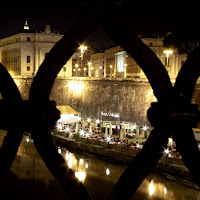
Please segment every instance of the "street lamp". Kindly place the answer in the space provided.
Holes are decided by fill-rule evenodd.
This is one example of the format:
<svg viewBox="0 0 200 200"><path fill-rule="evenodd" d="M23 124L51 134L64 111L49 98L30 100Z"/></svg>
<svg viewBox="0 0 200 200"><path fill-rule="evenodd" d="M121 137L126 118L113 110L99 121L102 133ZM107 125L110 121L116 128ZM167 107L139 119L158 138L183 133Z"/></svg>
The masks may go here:
<svg viewBox="0 0 200 200"><path fill-rule="evenodd" d="M164 50L164 54L166 54L167 58L167 63L166 67L169 67L169 56L173 54L173 51L169 49L168 50Z"/></svg>
<svg viewBox="0 0 200 200"><path fill-rule="evenodd" d="M81 54L80 58L81 56L81 68L82 66L83 56L84 52L88 49L88 47L84 45L80 45L78 49L80 49Z"/></svg>
<svg viewBox="0 0 200 200"><path fill-rule="evenodd" d="M88 76L91 77L91 67L92 63L90 62L88 62Z"/></svg>
<svg viewBox="0 0 200 200"><path fill-rule="evenodd" d="M128 77L127 76L127 68L128 64L125 63L124 66L124 78Z"/></svg>
<svg viewBox="0 0 200 200"><path fill-rule="evenodd" d="M84 68L84 77L86 77L86 72L87 68Z"/></svg>
<svg viewBox="0 0 200 200"><path fill-rule="evenodd" d="M77 64L75 64L75 71L74 69L75 73L75 76L78 76L78 73L77 68L80 66Z"/></svg>

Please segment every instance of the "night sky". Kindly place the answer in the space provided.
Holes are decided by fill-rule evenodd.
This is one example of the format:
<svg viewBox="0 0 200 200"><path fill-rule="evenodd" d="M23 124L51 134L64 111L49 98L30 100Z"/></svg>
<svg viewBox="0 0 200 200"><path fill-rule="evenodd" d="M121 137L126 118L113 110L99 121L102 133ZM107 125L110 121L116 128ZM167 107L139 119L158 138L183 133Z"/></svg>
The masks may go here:
<svg viewBox="0 0 200 200"><path fill-rule="evenodd" d="M80 10L82 6L82 1L78 0L74 0L72 1L67 1L63 4L59 2L51 4L50 1L46 4L42 6L38 6L40 3L36 1L32 2L19 3L19 2L10 4L4 3L1 5L0 20L0 38L1 38L17 33L21 28L22 30L26 18L31 29L36 30L44 30L45 25L51 25L51 29L56 31L65 32L76 19L79 15ZM128 17L130 21L133 25L138 34L148 34L159 33L164 34L186 28L195 31L196 28L200 28L200 13L198 9L194 9L195 5L192 7L174 7L170 5L166 7L163 3L160 7L156 7L150 6L149 7L135 6L130 9L128 13ZM95 33L91 36L90 40L96 48L107 48L114 45L113 41L109 38L101 26L99 26Z"/></svg>

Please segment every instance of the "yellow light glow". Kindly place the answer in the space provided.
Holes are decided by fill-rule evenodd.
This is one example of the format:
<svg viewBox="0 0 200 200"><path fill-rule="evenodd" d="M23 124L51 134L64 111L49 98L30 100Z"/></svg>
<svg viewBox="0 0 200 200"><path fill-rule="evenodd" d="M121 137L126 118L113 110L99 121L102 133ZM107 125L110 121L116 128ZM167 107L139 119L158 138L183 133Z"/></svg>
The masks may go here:
<svg viewBox="0 0 200 200"><path fill-rule="evenodd" d="M72 90L76 92L81 92L84 87L84 84L83 83L69 82L68 85L68 87Z"/></svg>
<svg viewBox="0 0 200 200"><path fill-rule="evenodd" d="M77 177L79 181L84 182L84 181L86 177L86 173L84 172L80 172L82 171L78 172L75 172L75 176Z"/></svg>
<svg viewBox="0 0 200 200"><path fill-rule="evenodd" d="M173 54L173 51L169 49L168 50L164 50L164 54L168 55L167 56L168 59L169 57L169 56Z"/></svg>
<svg viewBox="0 0 200 200"><path fill-rule="evenodd" d="M90 62L88 62L88 66L91 66L93 64Z"/></svg>
<svg viewBox="0 0 200 200"><path fill-rule="evenodd" d="M75 63L75 67L78 67L80 65L76 64Z"/></svg>
<svg viewBox="0 0 200 200"><path fill-rule="evenodd" d="M100 122L100 120L98 119L95 121L98 125Z"/></svg>
<svg viewBox="0 0 200 200"><path fill-rule="evenodd" d="M167 188L165 186L164 191L165 196L167 193Z"/></svg>
<svg viewBox="0 0 200 200"><path fill-rule="evenodd" d="M113 68L112 64L111 66L110 64L110 68Z"/></svg>
<svg viewBox="0 0 200 200"><path fill-rule="evenodd" d="M81 157L80 162L80 164L83 164L83 159Z"/></svg>
<svg viewBox="0 0 200 200"><path fill-rule="evenodd" d="M110 171L107 167L106 172L107 177L109 174L110 176Z"/></svg>
<svg viewBox="0 0 200 200"><path fill-rule="evenodd" d="M91 122L91 119L89 118L87 118L87 122Z"/></svg>
<svg viewBox="0 0 200 200"><path fill-rule="evenodd" d="M154 193L156 191L154 189L154 185L153 180L152 180L149 186L149 193L151 197Z"/></svg>
<svg viewBox="0 0 200 200"><path fill-rule="evenodd" d="M88 47L84 45L80 45L78 49L80 49L82 55L88 48Z"/></svg>

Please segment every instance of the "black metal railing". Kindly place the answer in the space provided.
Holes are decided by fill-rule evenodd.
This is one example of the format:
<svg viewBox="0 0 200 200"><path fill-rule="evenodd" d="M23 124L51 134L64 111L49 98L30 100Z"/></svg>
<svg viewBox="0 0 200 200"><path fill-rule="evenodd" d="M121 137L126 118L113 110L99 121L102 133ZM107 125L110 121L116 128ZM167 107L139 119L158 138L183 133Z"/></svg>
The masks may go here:
<svg viewBox="0 0 200 200"><path fill-rule="evenodd" d="M65 34L63 38L54 46L43 62L31 86L29 100L24 103L14 82L4 67L0 64L0 89L3 99L0 103L0 128L8 130L7 134L4 139L0 152L0 180L2 185L6 174L7 173L14 159L23 136L24 131L29 130L32 136L36 148L40 154L48 168L59 182L70 199L91 199L90 195L81 182L79 182L74 173L66 164L64 159L58 152L51 135L50 131L58 118L59 114L54 102L49 101L49 96L54 82L57 75L63 66L76 50L81 43L92 33L99 23L101 23L112 39L135 59L146 75L153 89L158 102L153 104L148 112L148 116L154 128L143 148L138 154L121 176L110 195L107 199L130 199L142 182L152 170L158 162L162 155L163 148L167 147L168 136L173 136L177 144L177 148L181 155L185 164L200 187L200 153L192 131L193 126L195 126L199 120L199 112L196 105L191 105L191 100L195 85L200 74L200 69L198 65L200 64L200 47L197 47L183 66L174 87L172 85L166 69L151 49L144 44L135 34L133 24L126 23L126 16L127 8L134 5L129 5L128 1L124 3L111 3L90 1L92 2L85 5L79 19ZM17 113L13 116L18 118L13 126L8 119L10 118L12 108ZM20 119L24 119L26 123L22 124ZM118 13L121 13L119 20ZM29 116L31 121L27 120Z"/></svg>

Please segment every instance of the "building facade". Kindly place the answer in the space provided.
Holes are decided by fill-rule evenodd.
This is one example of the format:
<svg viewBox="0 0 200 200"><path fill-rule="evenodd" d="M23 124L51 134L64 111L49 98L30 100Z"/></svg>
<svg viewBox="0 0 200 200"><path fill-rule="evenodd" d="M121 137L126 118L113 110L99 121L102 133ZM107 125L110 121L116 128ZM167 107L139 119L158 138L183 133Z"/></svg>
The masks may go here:
<svg viewBox="0 0 200 200"><path fill-rule="evenodd" d="M37 72L40 66L44 60L46 56L50 51L55 44L64 36L58 33L52 33L49 25L46 25L44 32L30 31L26 20L24 27L24 30L17 34L4 38L0 40L0 61L5 67L12 76L34 76ZM72 59L70 59L63 67L58 76L72 76Z"/></svg>
<svg viewBox="0 0 200 200"><path fill-rule="evenodd" d="M101 73L94 73L96 77L100 77L119 78L146 78L145 74L143 72L139 66L133 58L125 51L119 46L117 46L112 48L105 50L104 54L100 57L99 58L97 54L91 56L91 61L95 66L94 70L98 70L98 66L103 67L103 74ZM175 80L182 66L186 59L186 55L178 54L179 53L175 50L171 50L167 49L163 46L163 39L165 38L142 38L143 43L144 43L149 47L150 47L155 54L161 61L166 68L171 79L171 80ZM100 64L98 65L98 63L102 63Z"/></svg>

